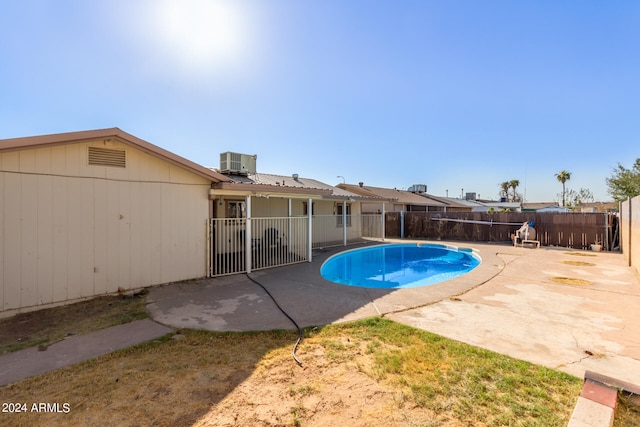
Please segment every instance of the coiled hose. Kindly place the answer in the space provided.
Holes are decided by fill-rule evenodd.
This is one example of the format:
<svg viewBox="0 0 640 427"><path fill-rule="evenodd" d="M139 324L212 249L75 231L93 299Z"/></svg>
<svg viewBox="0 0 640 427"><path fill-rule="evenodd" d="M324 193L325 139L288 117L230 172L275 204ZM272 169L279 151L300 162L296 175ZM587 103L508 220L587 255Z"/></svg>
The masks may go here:
<svg viewBox="0 0 640 427"><path fill-rule="evenodd" d="M262 288L272 300L280 311L290 320L297 329L298 333L298 337L296 342L292 350L292 356L296 363L302 368L302 362L297 358L296 353L298 346L302 339L302 330L296 322L278 303L271 293L259 282L253 278L247 273L246 276L253 282Z"/></svg>

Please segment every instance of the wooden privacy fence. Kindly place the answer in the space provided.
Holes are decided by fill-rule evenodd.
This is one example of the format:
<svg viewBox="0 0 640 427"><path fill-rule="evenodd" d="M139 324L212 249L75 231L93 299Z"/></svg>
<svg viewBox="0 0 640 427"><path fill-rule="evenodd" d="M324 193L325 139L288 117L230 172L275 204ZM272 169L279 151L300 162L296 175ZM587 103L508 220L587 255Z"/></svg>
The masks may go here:
<svg viewBox="0 0 640 427"><path fill-rule="evenodd" d="M618 249L618 222L615 214L601 213L523 213L519 212L499 213L464 212L388 212L386 216L386 237L413 238L490 242L512 242L512 235L523 223L533 221L537 235L536 239L540 241L541 245L566 247L578 249L589 249L591 244L599 242L605 250Z"/></svg>

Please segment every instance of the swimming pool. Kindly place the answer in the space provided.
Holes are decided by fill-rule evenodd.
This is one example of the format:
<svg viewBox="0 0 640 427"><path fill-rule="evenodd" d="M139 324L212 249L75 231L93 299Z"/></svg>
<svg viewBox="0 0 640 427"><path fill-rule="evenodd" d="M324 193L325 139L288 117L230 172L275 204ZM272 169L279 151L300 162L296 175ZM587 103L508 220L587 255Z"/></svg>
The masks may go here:
<svg viewBox="0 0 640 427"><path fill-rule="evenodd" d="M321 275L327 280L344 285L371 288L410 288L430 285L460 276L474 269L480 264L481 260L471 249L450 247L446 245L414 243L412 244L401 244L379 245L372 247L350 250L334 255L326 260L321 267Z"/></svg>

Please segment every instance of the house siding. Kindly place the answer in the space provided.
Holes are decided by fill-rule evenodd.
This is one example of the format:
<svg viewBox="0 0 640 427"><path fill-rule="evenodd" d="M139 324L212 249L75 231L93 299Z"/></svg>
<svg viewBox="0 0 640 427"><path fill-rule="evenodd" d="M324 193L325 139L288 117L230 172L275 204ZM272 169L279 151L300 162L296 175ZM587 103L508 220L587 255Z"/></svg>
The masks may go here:
<svg viewBox="0 0 640 427"><path fill-rule="evenodd" d="M627 262L637 273L640 272L640 195L625 201L620 204L620 237L621 247L624 258Z"/></svg>
<svg viewBox="0 0 640 427"><path fill-rule="evenodd" d="M206 275L206 243L205 226L209 213L208 191L211 181L125 143L96 141L0 152L0 312L50 305L109 293ZM126 151L127 167L89 166L87 156L89 146L105 147Z"/></svg>
<svg viewBox="0 0 640 427"><path fill-rule="evenodd" d="M280 198L264 198L254 197L252 200L252 217L286 217L288 214L288 199ZM292 204L296 202L301 203L298 201L292 201Z"/></svg>

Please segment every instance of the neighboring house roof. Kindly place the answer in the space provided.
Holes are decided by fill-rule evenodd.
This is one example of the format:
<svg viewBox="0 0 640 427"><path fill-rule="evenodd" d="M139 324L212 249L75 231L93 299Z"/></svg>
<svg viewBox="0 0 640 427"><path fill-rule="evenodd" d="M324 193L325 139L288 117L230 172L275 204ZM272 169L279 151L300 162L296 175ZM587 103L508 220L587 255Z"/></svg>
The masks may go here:
<svg viewBox="0 0 640 427"><path fill-rule="evenodd" d="M134 136L117 128L109 128L103 129L25 137L0 140L0 152L11 151L77 143L89 142L97 140L107 140L112 139L132 146L154 156L215 182L220 182L229 180L226 176L193 162L180 156Z"/></svg>
<svg viewBox="0 0 640 427"><path fill-rule="evenodd" d="M503 210L501 209L516 211L521 211L521 202L502 202L486 201L484 202L479 202L487 208L487 209L492 208L498 210Z"/></svg>
<svg viewBox="0 0 640 427"><path fill-rule="evenodd" d="M441 202L446 206L452 208L461 208L471 210L475 208L481 208L485 206L480 203L472 200L466 200L457 198L453 198L437 196L429 195L430 198Z"/></svg>
<svg viewBox="0 0 640 427"><path fill-rule="evenodd" d="M260 173L245 175L226 175L231 181L217 185L215 187L219 189L235 190L255 190L278 193L293 193L316 194L328 199L352 200L368 200L376 197L364 196L336 187L330 185L314 179L297 176L290 176Z"/></svg>
<svg viewBox="0 0 640 427"><path fill-rule="evenodd" d="M556 202L537 202L533 203L523 203L522 207L523 211L536 211L540 209L556 207L558 207L558 203Z"/></svg>
<svg viewBox="0 0 640 427"><path fill-rule="evenodd" d="M555 206L551 206L535 210L537 211L535 212L542 213L566 213L571 212L571 210L567 208L558 206L557 205Z"/></svg>
<svg viewBox="0 0 640 427"><path fill-rule="evenodd" d="M338 184L337 187L355 193L365 196L383 199L406 205L437 206L446 206L443 202L431 198L427 195L422 195L403 190L394 189L388 188L349 184Z"/></svg>

